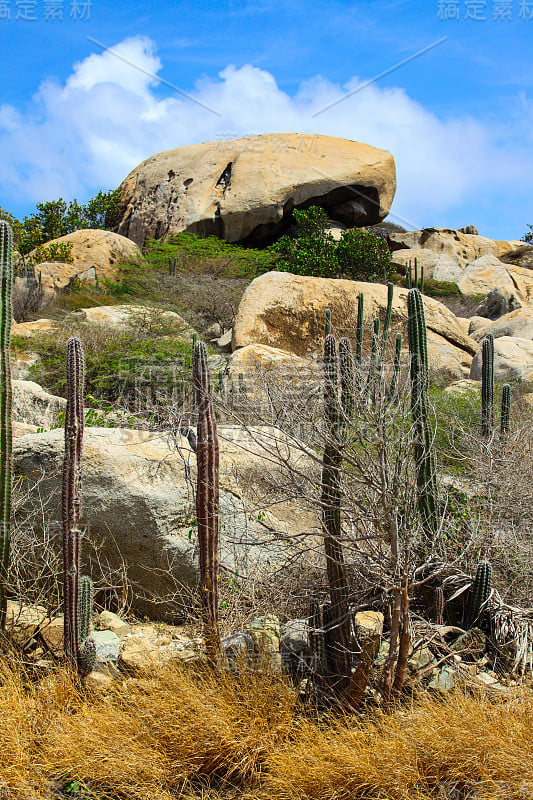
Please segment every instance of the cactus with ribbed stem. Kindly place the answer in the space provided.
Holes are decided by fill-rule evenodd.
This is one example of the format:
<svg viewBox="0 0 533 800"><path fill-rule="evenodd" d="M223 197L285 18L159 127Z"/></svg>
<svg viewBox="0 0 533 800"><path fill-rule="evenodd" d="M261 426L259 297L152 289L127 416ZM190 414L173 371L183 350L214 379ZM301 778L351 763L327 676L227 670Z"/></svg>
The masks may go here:
<svg viewBox="0 0 533 800"><path fill-rule="evenodd" d="M494 339L493 335L489 333L484 338L482 342L482 374L481 389L482 411L482 436L488 438L492 435L494 424Z"/></svg>
<svg viewBox="0 0 533 800"><path fill-rule="evenodd" d="M410 290L408 294L408 326L410 361L411 407L414 425L418 496L418 506L427 535L435 535L438 528L436 471L429 420L428 400L427 395L428 379L427 336L422 296L417 288Z"/></svg>
<svg viewBox="0 0 533 800"><path fill-rule="evenodd" d="M177 258L175 257L170 257L168 261L168 273L170 277L175 276L176 272L177 262Z"/></svg>
<svg viewBox="0 0 533 800"><path fill-rule="evenodd" d="M418 266L417 257L414 260L414 280L413 282L412 264L410 259L406 267L406 283L407 289L418 288L422 294L423 293L424 287L424 265L421 266L420 277L420 282L418 279Z"/></svg>
<svg viewBox="0 0 533 800"><path fill-rule="evenodd" d="M207 655L211 663L215 662L221 648L218 624L218 548L219 528L218 524L219 502L219 447L216 421L213 407L211 381L205 344L199 340L195 345L193 360L193 379L198 408L196 513L197 517L200 569L200 601Z"/></svg>
<svg viewBox="0 0 533 800"><path fill-rule="evenodd" d="M92 625L92 615L94 600L94 586L90 577L86 576L81 576L79 583L79 595L78 618L79 640L81 646L91 633Z"/></svg>
<svg viewBox="0 0 533 800"><path fill-rule="evenodd" d="M500 428L502 436L509 433L511 400L511 386L507 383L502 386L501 409L501 413Z"/></svg>
<svg viewBox="0 0 533 800"><path fill-rule="evenodd" d="M7 222L0 220L0 293L1 297L0 367L0 495L2 506L0 541L0 629L5 630L7 602L5 590L9 561L11 518L12 457L12 421L11 417L12 397L10 359L9 351L11 324L11 305L13 274L12 259L13 244L11 228Z"/></svg>
<svg viewBox="0 0 533 800"><path fill-rule="evenodd" d="M491 564L487 561L481 561L478 565L474 582L472 588L471 597L468 608L468 622L467 627L472 628L482 612L483 608L491 593L492 569Z"/></svg>
<svg viewBox="0 0 533 800"><path fill-rule="evenodd" d="M400 332L396 336L395 355L393 365L393 374L387 397L387 399L390 403L394 398L396 393L400 370L401 356L402 336Z"/></svg>
<svg viewBox="0 0 533 800"><path fill-rule="evenodd" d="M83 393L84 389L84 357L81 341L76 337L70 337L67 343L66 365L67 403L65 414L65 451L63 468L62 501L64 582L63 602L64 606L64 642L66 666L74 672L80 671L79 587L80 579L80 539L79 521L81 510L81 464L84 421Z"/></svg>
<svg viewBox="0 0 533 800"><path fill-rule="evenodd" d="M342 448L345 429L344 414L339 398L339 374L337 354L337 344L334 336L330 334L324 339L324 406L326 426L326 440L322 462L321 501L326 566L331 602L331 615L338 625L335 634L336 645L330 659L330 667L340 685L349 678L351 670L351 655L349 645L349 591L341 539L341 482ZM345 368L349 360L345 358ZM345 356L348 351L344 348Z"/></svg>

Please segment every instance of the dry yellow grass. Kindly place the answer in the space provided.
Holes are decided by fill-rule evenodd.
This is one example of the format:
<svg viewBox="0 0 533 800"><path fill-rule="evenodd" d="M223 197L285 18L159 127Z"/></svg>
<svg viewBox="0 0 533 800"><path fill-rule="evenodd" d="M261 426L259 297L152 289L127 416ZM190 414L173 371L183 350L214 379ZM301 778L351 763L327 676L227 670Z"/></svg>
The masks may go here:
<svg viewBox="0 0 533 800"><path fill-rule="evenodd" d="M50 788L74 779L91 787L88 797L109 800L169 800L173 798L215 800L351 800L356 798L406 800L460 800L469 796L478 800L524 800L533 796L533 696L528 689L517 699L501 701L458 695L446 702L426 697L390 716L378 715L372 718L318 719L302 713L292 690L278 676L245 675L241 679L173 668L146 679L128 681L105 696L80 693L64 673L58 672L35 683L25 679L17 670L4 666L0 673L0 788L7 797L28 800L50 800Z"/></svg>

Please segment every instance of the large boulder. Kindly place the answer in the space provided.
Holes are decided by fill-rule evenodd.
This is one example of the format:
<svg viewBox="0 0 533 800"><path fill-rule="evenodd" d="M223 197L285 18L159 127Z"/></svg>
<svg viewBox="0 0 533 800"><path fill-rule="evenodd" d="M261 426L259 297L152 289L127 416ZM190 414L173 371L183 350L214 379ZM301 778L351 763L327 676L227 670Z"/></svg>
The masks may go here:
<svg viewBox="0 0 533 800"><path fill-rule="evenodd" d="M388 241L392 251L407 249L426 249L439 254L445 254L464 267L469 263L485 255L490 254L499 257L520 246L521 242L502 240L494 240L484 237L451 229L428 228L418 231L394 232L389 234Z"/></svg>
<svg viewBox="0 0 533 800"><path fill-rule="evenodd" d="M371 224L385 218L390 208L396 188L394 159L390 153L361 143L328 136L291 133L277 133L192 145L159 153L145 160L129 174L121 185L122 209L117 231L142 245L147 237L160 238L172 233L187 231L203 236L215 235L232 242L264 243L275 239L287 225L292 209L318 205L324 207L333 219L349 226Z"/></svg>
<svg viewBox="0 0 533 800"><path fill-rule="evenodd" d="M391 255L391 263L403 273L407 264L411 261L411 269L414 277L414 266L416 258L419 278L421 275L421 270L423 269L425 279L427 278L441 281L456 282L461 273L463 268L463 264L458 262L455 258L446 253L438 253L428 249L415 248L413 249L403 249L394 251Z"/></svg>
<svg viewBox="0 0 533 800"><path fill-rule="evenodd" d="M377 316L383 318L387 303L387 286L380 284L332 279L296 276L289 273L272 271L257 278L247 287L238 309L233 330L233 350L252 345L265 345L303 358L321 355L323 346L325 309L330 308L333 328L338 335L354 339L357 319L357 299L360 292L364 292L365 343L370 344L373 319ZM462 365L454 371L453 377L459 378L467 376L471 358L479 346L464 331L463 327L445 306L432 298L423 297L428 331L429 346L433 351L431 362L435 369L450 367L451 348L459 350L454 360ZM394 345L393 339L396 332L402 332L407 344L407 290L395 287L392 308L390 347Z"/></svg>
<svg viewBox="0 0 533 800"><path fill-rule="evenodd" d="M77 278L82 282L93 284L102 279L116 280L119 264L136 262L142 257L139 247L126 237L110 231L95 229L82 229L46 243L45 247L55 244L72 244L72 263L54 262L42 262L35 267L36 277L40 274L45 295L50 295L65 289ZM35 257L34 251L29 255Z"/></svg>
<svg viewBox="0 0 533 800"><path fill-rule="evenodd" d="M66 405L66 400L46 392L43 388L33 381L23 380L12 380L12 416L14 421L44 428L49 428L59 424L59 413L65 411Z"/></svg>
<svg viewBox="0 0 533 800"><path fill-rule="evenodd" d="M499 384L507 381L526 382L533 382L533 341L516 337L502 336L494 340L494 380ZM482 358L480 349L473 360L471 366L470 377L474 380L481 380L482 370Z"/></svg>
<svg viewBox="0 0 533 800"><path fill-rule="evenodd" d="M485 295L496 287L501 287L511 292L516 291L521 299L527 302L533 298L533 274L530 270L503 263L495 256L487 254L469 263L456 282L462 294L472 296Z"/></svg>
<svg viewBox="0 0 533 800"><path fill-rule="evenodd" d="M196 459L185 437L118 428L86 428L84 438L82 485L82 524L98 551L98 561L120 570L123 562L133 589L135 611L156 618L176 618L190 599L198 578L198 547L193 486L195 482ZM265 457L265 448L291 458L295 465L305 468L308 458L284 442L276 431L266 428L243 431L239 427L220 426L220 495L221 527L220 560L223 570L242 579L276 568L297 555L301 544L296 534L321 529L315 511L294 501L257 507L258 489L264 499L263 486L267 472L280 483L273 460ZM50 497L48 506L52 519L61 519L61 497L60 484L64 450L64 434L61 429L16 438L13 449L14 471L28 479L28 503L37 502L39 497ZM24 518L24 506L18 512ZM85 547L86 557L91 548Z"/></svg>
<svg viewBox="0 0 533 800"><path fill-rule="evenodd" d="M475 316L495 320L504 315L521 308L527 305L527 301L523 298L514 286L505 285L507 286L495 286L487 295L476 309Z"/></svg>
<svg viewBox="0 0 533 800"><path fill-rule="evenodd" d="M506 263L507 263L524 268L533 269L533 246L524 244L521 246L499 257Z"/></svg>
<svg viewBox="0 0 533 800"><path fill-rule="evenodd" d="M480 342L487 333L492 333L494 338L507 337L516 337L526 339L533 340L533 306L518 309L501 317L497 320L492 322L485 320L485 325L481 326L475 323L470 334L476 341Z"/></svg>

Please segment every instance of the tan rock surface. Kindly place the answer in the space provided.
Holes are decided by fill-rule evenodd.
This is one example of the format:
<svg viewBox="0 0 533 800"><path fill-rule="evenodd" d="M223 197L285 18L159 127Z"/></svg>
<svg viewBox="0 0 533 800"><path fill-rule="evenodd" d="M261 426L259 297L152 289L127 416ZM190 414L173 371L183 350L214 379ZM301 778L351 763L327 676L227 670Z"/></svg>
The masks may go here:
<svg viewBox="0 0 533 800"><path fill-rule="evenodd" d="M512 292L517 291L520 297L528 300L533 299L533 271L518 267L513 265L505 264L493 255L484 255L468 264L456 282L462 294L473 296L486 294L496 287L500 287Z"/></svg>
<svg viewBox="0 0 533 800"><path fill-rule="evenodd" d="M60 262L46 262L35 267L36 277L41 271L43 283L51 290L56 287L62 288L76 276L83 282L94 283L99 280L107 279L112 280L116 278L118 266L125 262L138 260L141 256L140 250L129 238L110 231L94 229L86 229L76 231L46 243L46 247L56 243L72 243L73 264L64 264Z"/></svg>
<svg viewBox="0 0 533 800"><path fill-rule="evenodd" d="M522 308L502 316L495 321L485 320L485 326L476 326L470 335L479 343L487 333L491 332L496 339L503 336L510 337L516 337L533 340L533 306Z"/></svg>
<svg viewBox="0 0 533 800"><path fill-rule="evenodd" d="M164 434L117 428L91 428L84 433L82 525L90 530L91 539L111 565L119 568L124 558L129 579L135 586L135 610L156 619L180 617L183 602L189 602L191 589L196 587L198 576L198 554L195 504L191 484L195 482L196 460L186 439L178 435L177 440ZM279 433L267 428L243 431L238 427L220 426L220 506L224 525L220 534L220 562L225 569L243 576L255 574L296 555L301 545L279 542L271 532L294 533L319 529L319 521L314 513L295 500L270 506L266 500L260 520L257 511L250 512L248 498L263 490L267 470L273 478L276 474L275 467L265 454L265 448L291 456L291 447L284 445ZM13 444L13 462L16 473L28 477L28 505L35 501L34 492L53 499L49 511L53 519L60 519L60 494L57 490L62 468L64 449L64 431L57 430L18 437ZM294 452L294 464L305 463L305 456ZM17 513L26 514L24 505Z"/></svg>
<svg viewBox="0 0 533 800"><path fill-rule="evenodd" d="M381 284L299 276L288 273L271 271L257 278L247 287L238 309L233 330L233 350L253 344L270 346L302 357L321 354L323 345L325 308L330 308L333 328L338 335L354 338L357 318L357 299L360 292L364 292L365 341L370 342L373 319L379 314L383 320L387 301L387 287ZM428 329L472 356L479 346L466 335L453 314L444 305L429 297L423 297ZM390 342L396 332L407 332L407 289L395 287L393 300Z"/></svg>
<svg viewBox="0 0 533 800"><path fill-rule="evenodd" d="M494 379L497 384L512 380L519 381L533 381L533 341L516 337L503 336L494 340ZM480 350L473 359L471 368L470 377L475 380L481 380L481 371L482 363Z"/></svg>
<svg viewBox="0 0 533 800"><path fill-rule="evenodd" d="M399 268L403 275L405 268L409 261L411 261L412 274L414 278L414 261L417 260L418 275L420 279L421 276L421 269L424 268L424 279L428 278L443 281L448 281L455 282L461 273L463 268L463 264L447 253L437 253L430 249L416 248L393 251L391 258L392 264Z"/></svg>
<svg viewBox="0 0 533 800"><path fill-rule="evenodd" d="M418 231L396 232L389 235L388 239L393 249L398 250L409 248L414 249L420 248L447 255L459 264L464 266L482 256L489 254L498 257L507 253L521 244L520 242L503 240L494 240L477 235L463 233L457 230L449 229L428 228Z"/></svg>
<svg viewBox="0 0 533 800"><path fill-rule="evenodd" d="M294 208L313 203L325 207L333 219L347 225L364 225L384 219L390 208L396 188L394 159L390 153L361 143L328 136L291 133L274 133L224 141L192 145L159 153L145 160L128 175L122 184L122 215L117 230L142 246L148 236L158 238L170 233L188 231L201 235L217 235L231 242L249 239L264 241L275 236L284 217Z"/></svg>

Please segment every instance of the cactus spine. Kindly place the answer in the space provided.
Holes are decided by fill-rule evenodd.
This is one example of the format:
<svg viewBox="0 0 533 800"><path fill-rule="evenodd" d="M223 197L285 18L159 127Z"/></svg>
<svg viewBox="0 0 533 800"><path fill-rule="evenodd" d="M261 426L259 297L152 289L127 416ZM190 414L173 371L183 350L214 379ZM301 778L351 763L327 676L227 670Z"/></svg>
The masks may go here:
<svg viewBox="0 0 533 800"><path fill-rule="evenodd" d="M482 342L482 384L481 388L482 410L482 435L488 439L492 435L494 424L494 339L493 335L489 333L484 338Z"/></svg>
<svg viewBox="0 0 533 800"><path fill-rule="evenodd" d="M81 341L76 337L70 337L67 342L66 365L67 395L67 403L65 415L65 451L63 469L62 502L64 578L64 640L65 656L67 667L73 671L83 675L86 665L82 658L82 643L80 624L80 539L79 521L81 510L81 465L84 416L83 394L84 388L84 357ZM87 601L87 587L83 595L85 605ZM81 627L87 628L87 622L85 616Z"/></svg>
<svg viewBox="0 0 533 800"><path fill-rule="evenodd" d="M218 626L218 538L219 486L219 447L216 421L213 407L211 381L208 365L206 345L198 340L195 344L193 362L193 379L198 410L197 443L197 478L196 501L200 566L200 600L207 654L211 662L215 661L221 647Z"/></svg>
<svg viewBox="0 0 533 800"><path fill-rule="evenodd" d="M13 279L12 256L13 244L11 227L4 221L0 220L0 261L1 277L0 291L1 297L0 368L0 490L2 509L0 540L0 631L5 629L7 601L5 593L5 587L9 562L11 513L12 461L12 422L11 418L12 396L9 348L10 344L12 283Z"/></svg>
<svg viewBox="0 0 533 800"><path fill-rule="evenodd" d="M469 605L468 628L472 628L482 612L483 608L491 593L492 569L490 563L486 561L481 561L478 565L475 578L472 589L471 599Z"/></svg>
<svg viewBox="0 0 533 800"><path fill-rule="evenodd" d="M509 432L511 400L511 388L509 384L504 384L502 388L501 409L501 434L504 435Z"/></svg>
<svg viewBox="0 0 533 800"><path fill-rule="evenodd" d="M411 405L415 436L415 453L417 473L418 505L422 520L428 535L435 535L438 526L436 473L429 420L427 392L428 384L427 336L422 296L419 290L415 288L408 292L408 326L410 361Z"/></svg>

